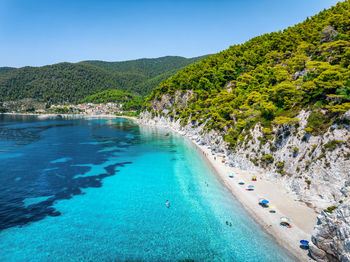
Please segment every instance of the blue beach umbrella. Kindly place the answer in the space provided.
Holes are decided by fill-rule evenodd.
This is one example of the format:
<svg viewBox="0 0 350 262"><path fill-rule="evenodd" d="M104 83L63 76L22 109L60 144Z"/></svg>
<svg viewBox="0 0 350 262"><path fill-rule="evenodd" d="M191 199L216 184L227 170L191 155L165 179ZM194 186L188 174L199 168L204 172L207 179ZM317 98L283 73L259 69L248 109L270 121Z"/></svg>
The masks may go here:
<svg viewBox="0 0 350 262"><path fill-rule="evenodd" d="M300 243L305 246L308 246L309 245L309 241L305 240L300 240Z"/></svg>
<svg viewBox="0 0 350 262"><path fill-rule="evenodd" d="M261 203L266 204L270 203L269 202L268 200L262 200Z"/></svg>
<svg viewBox="0 0 350 262"><path fill-rule="evenodd" d="M248 188L254 188L254 186L253 185L249 185Z"/></svg>

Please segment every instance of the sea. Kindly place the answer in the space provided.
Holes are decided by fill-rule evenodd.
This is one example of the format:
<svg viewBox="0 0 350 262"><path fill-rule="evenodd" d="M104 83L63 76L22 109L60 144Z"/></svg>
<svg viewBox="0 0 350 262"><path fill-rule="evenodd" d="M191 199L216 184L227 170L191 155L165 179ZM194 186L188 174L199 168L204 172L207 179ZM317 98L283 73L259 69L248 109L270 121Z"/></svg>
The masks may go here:
<svg viewBox="0 0 350 262"><path fill-rule="evenodd" d="M0 261L227 261L294 261L293 257L279 245L249 215L219 179L215 172L195 146L189 141L169 130L140 126L131 120L119 118L57 117L47 118L24 115L0 115Z"/></svg>

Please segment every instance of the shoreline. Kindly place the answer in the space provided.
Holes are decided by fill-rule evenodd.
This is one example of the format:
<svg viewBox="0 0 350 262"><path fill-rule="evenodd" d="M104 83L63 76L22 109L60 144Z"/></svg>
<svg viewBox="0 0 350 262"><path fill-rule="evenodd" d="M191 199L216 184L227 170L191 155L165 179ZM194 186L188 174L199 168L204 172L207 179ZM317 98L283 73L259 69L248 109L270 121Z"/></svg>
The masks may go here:
<svg viewBox="0 0 350 262"><path fill-rule="evenodd" d="M222 162L226 158L219 154L213 153L207 146L201 145L193 139L185 135L185 132L178 130L172 126L166 126L143 123L137 120L133 119L137 124L147 126L158 128L169 128L175 133L190 141L213 169L218 179L226 186L233 196L249 214L261 227L261 229L268 233L275 241L279 245L292 255L297 261L312 261L308 254L308 251L301 249L299 241L303 239L307 240L311 243L312 230L316 224L318 214L304 203L297 200L295 194L287 193L283 185L273 181L264 180L262 173L246 171L231 167ZM271 205L275 206L276 213L269 213L270 209L261 207L258 203L260 197L270 200ZM279 225L281 216L290 217L292 228L287 228ZM247 185L254 185L255 191L246 191ZM257 182L250 181L253 175L257 177ZM233 172L234 178L227 176ZM243 182L246 184L242 186L237 183Z"/></svg>
<svg viewBox="0 0 350 262"><path fill-rule="evenodd" d="M89 118L87 117L98 118L122 118L129 119L135 121L138 119L136 117L128 116L119 116L111 114L98 114L100 115L94 114L50 114L46 114L26 113L0 113L1 116L1 114L6 115L14 115L33 116L38 116L38 118L47 118L60 116L63 117L72 117L72 116L76 117Z"/></svg>

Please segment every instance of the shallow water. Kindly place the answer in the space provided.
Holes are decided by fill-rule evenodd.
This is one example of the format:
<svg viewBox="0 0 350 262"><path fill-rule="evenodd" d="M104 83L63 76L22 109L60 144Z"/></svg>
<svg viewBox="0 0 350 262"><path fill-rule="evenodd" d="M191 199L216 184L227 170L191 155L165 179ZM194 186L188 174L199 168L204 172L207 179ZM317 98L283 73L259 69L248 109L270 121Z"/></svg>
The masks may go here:
<svg viewBox="0 0 350 262"><path fill-rule="evenodd" d="M40 120L33 116L0 116L0 261L7 261L159 261L175 261L189 259L196 261L293 261L290 257L253 221L216 177L214 172L190 142L175 134L151 128L140 127L125 119L62 119ZM170 209L164 204L167 199L170 203ZM232 222L232 227L226 225L226 221Z"/></svg>

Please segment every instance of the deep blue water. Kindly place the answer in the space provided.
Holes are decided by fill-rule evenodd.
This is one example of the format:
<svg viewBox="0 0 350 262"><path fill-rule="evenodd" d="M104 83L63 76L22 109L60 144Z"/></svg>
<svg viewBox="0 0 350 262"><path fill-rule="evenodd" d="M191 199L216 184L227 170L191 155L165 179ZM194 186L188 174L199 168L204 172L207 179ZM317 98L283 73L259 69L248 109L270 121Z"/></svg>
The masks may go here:
<svg viewBox="0 0 350 262"><path fill-rule="evenodd" d="M197 261L293 261L290 257L253 221L216 177L214 172L201 155L190 143L179 136L165 130L141 127L128 120L122 119L61 119L41 120L34 116L10 116L0 115L0 261L176 261L190 259ZM228 227L225 221L230 221L234 226ZM164 204L167 199L170 203L170 209Z"/></svg>

